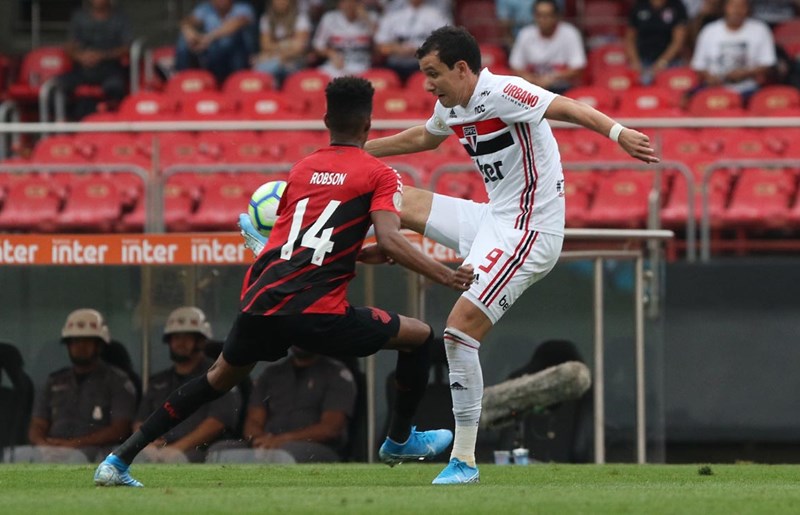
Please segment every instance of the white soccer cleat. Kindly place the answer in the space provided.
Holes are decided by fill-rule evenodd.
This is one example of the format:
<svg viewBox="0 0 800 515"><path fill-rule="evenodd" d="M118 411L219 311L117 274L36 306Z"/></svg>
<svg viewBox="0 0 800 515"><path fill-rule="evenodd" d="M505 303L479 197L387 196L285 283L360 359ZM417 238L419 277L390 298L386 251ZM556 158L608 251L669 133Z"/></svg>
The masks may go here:
<svg viewBox="0 0 800 515"><path fill-rule="evenodd" d="M110 454L97 468L94 475L94 482L96 486L116 486L143 487L143 484L130 476L127 465L114 455Z"/></svg>

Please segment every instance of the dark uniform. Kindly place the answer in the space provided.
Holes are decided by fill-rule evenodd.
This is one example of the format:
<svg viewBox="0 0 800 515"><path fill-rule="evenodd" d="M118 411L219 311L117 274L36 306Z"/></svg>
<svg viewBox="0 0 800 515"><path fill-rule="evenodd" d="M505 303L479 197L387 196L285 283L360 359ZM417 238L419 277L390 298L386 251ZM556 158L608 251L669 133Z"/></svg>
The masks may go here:
<svg viewBox="0 0 800 515"><path fill-rule="evenodd" d="M181 439L193 431L207 418L213 418L225 425L225 432L222 436L231 436L236 432L242 401L239 389L235 387L215 401L203 405L191 416L161 437L169 444ZM147 393L144 397L137 413L136 420L142 422L152 413L164 404L169 394L190 380L204 375L211 365L212 361L204 360L190 373L184 376L177 374L172 367L151 376ZM204 452L186 452L188 460L195 462L203 460Z"/></svg>
<svg viewBox="0 0 800 515"><path fill-rule="evenodd" d="M84 376L77 376L71 367L61 369L49 375L44 389L37 394L32 416L44 419L51 423L47 437L58 438L78 438L110 425L112 421L121 420L132 421L136 410L136 389L126 373L112 366L100 361L94 371ZM89 448L81 449L89 460L94 460L97 455L103 456L111 449L111 445L105 448Z"/></svg>
<svg viewBox="0 0 800 515"><path fill-rule="evenodd" d="M254 382L254 388L250 398L250 407L264 406L267 411L267 422L264 428L266 433L280 434L304 428L319 423L323 411L339 411L344 413L348 419L352 417L356 398L356 387L352 373L338 361L324 357L320 357L307 367L295 367L289 357L268 366ZM347 439L346 426L338 440L330 442L291 442L282 448L288 452L299 462L310 461L332 461L341 459L340 452Z"/></svg>

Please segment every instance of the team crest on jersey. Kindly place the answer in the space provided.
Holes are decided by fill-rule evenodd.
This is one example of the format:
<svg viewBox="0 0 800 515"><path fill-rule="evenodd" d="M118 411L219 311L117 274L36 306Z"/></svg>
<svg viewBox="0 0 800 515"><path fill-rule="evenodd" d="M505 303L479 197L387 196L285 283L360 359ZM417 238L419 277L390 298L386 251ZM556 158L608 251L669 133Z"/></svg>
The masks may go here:
<svg viewBox="0 0 800 515"><path fill-rule="evenodd" d="M464 137L474 152L477 150L477 139L478 135L476 126L472 125L462 127L463 131Z"/></svg>

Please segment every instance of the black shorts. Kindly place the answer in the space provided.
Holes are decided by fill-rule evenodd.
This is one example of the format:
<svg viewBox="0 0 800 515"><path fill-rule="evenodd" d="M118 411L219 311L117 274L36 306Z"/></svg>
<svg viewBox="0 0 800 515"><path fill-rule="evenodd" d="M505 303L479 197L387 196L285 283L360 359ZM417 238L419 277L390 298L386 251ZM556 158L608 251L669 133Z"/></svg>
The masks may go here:
<svg viewBox="0 0 800 515"><path fill-rule="evenodd" d="M239 313L224 343L223 354L226 361L235 366L243 366L259 361L275 361L287 355L288 348L294 344L308 351L332 357L362 357L374 354L385 346L388 340L399 333L400 321L398 314L375 308L349 306L345 315L309 314L266 316Z"/></svg>

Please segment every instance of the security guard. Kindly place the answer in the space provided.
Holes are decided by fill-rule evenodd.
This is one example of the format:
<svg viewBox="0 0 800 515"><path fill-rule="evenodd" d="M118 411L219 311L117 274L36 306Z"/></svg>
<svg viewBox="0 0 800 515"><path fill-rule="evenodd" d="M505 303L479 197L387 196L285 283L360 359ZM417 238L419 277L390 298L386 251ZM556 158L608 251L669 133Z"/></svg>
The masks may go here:
<svg viewBox="0 0 800 515"><path fill-rule="evenodd" d="M135 387L125 372L105 363L100 358L102 347L110 343L110 333L102 315L94 309L79 309L69 314L61 333L61 342L66 345L72 365L50 374L43 389L37 393L28 435L31 445L77 449L85 454L88 460L102 459L109 450L130 434L131 424L136 408L136 396ZM44 453L50 456L58 456L58 453ZM30 461L39 461L34 457Z"/></svg>

